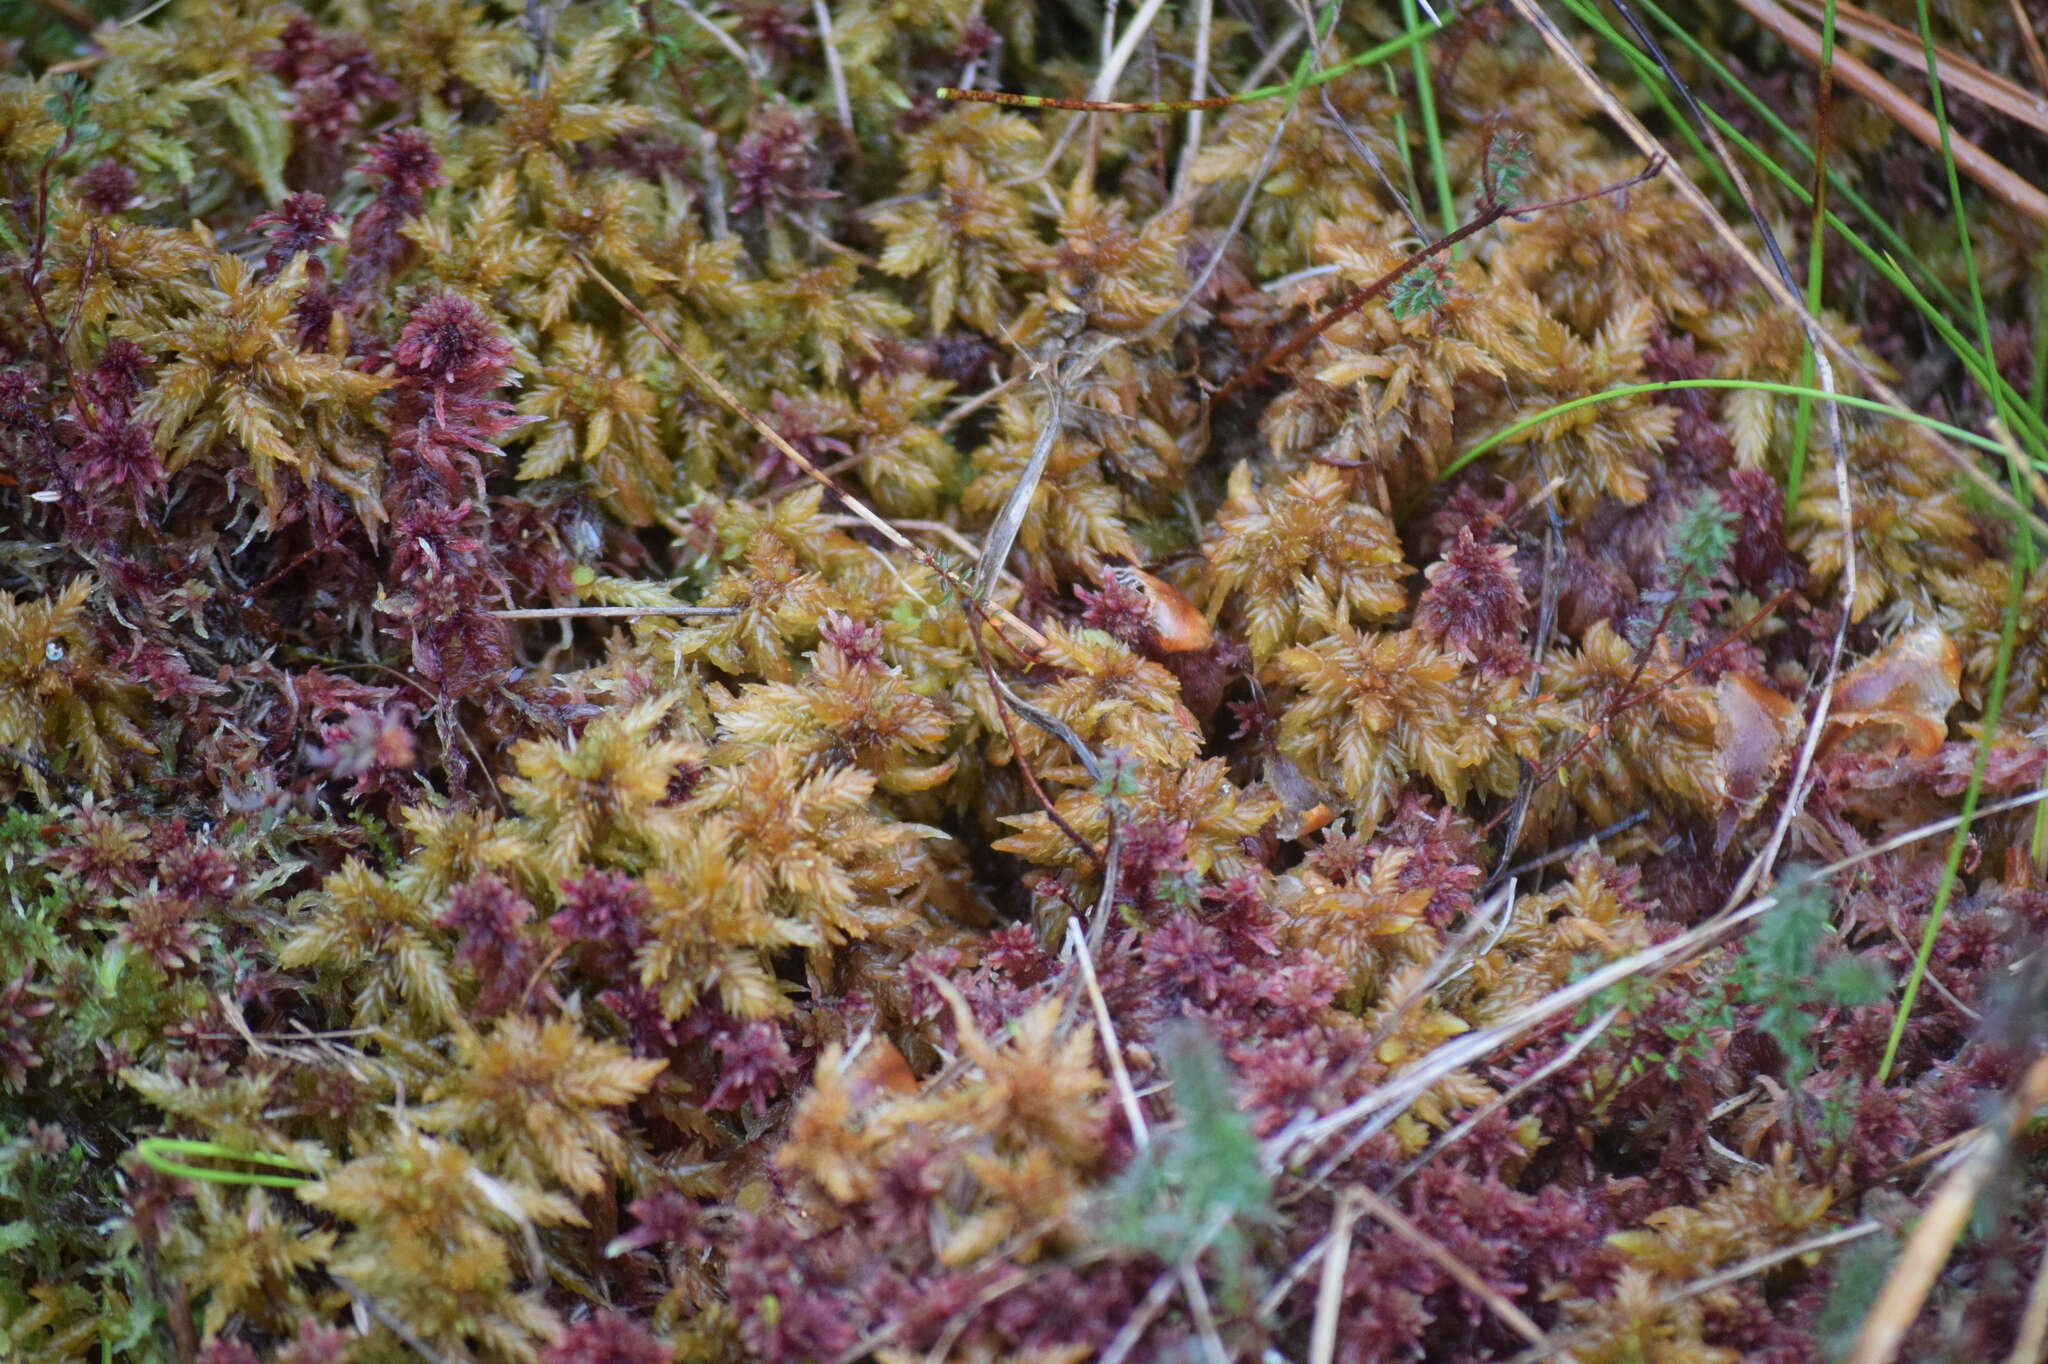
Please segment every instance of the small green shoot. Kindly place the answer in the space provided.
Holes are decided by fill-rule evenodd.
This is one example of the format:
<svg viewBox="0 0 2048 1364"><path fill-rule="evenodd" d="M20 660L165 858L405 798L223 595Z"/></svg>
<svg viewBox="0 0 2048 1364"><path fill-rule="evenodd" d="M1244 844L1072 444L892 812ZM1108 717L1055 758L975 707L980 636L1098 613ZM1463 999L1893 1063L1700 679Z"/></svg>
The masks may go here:
<svg viewBox="0 0 2048 1364"><path fill-rule="evenodd" d="M1160 1055L1181 1121L1145 1148L1117 1183L1110 1197L1109 1239L1128 1248L1168 1254L1208 1237L1223 1273L1226 1293L1235 1294L1241 1287L1246 1257L1245 1230L1271 1221L1272 1180L1260 1161L1260 1144L1235 1099L1229 1068L1217 1044L1192 1024L1184 1024L1163 1035Z"/></svg>
<svg viewBox="0 0 2048 1364"><path fill-rule="evenodd" d="M1424 263L1400 278L1391 288L1388 308L1396 319L1404 321L1435 310L1443 305L1447 297L1447 268L1439 260Z"/></svg>
<svg viewBox="0 0 2048 1364"><path fill-rule="evenodd" d="M1736 545L1736 516L1715 492L1706 489L1688 506L1673 529L1659 589L1644 594L1644 602L1658 606L1665 633L1682 642L1692 633L1691 607L1703 600L1721 575ZM1648 644L1649 620L1642 622L1642 637L1635 641L1639 647Z"/></svg>
<svg viewBox="0 0 2048 1364"><path fill-rule="evenodd" d="M1816 1011L1873 1004L1884 998L1890 983L1880 970L1859 957L1825 953L1831 936L1831 902L1825 883L1800 868L1785 871L1778 893L1778 906L1758 921L1728 979L1740 1000L1762 1006L1758 1026L1777 1043L1786 1058L1785 1075L1794 1084L1811 1069L1816 1059L1810 1043Z"/></svg>
<svg viewBox="0 0 2048 1364"><path fill-rule="evenodd" d="M1486 181L1482 188L1489 203L1512 204L1518 201L1522 186L1533 168L1533 149L1527 136L1517 130L1492 133L1488 140L1485 157Z"/></svg>

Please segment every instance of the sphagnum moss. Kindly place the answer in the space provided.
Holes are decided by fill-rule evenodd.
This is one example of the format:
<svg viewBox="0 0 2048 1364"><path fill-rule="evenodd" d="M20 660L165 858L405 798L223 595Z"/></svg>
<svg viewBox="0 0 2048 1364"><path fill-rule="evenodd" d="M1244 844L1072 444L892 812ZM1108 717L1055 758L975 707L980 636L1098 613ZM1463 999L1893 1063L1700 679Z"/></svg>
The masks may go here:
<svg viewBox="0 0 2048 1364"><path fill-rule="evenodd" d="M1582 84L1490 7L1408 40L1390 13L1329 6L1304 57L1281 4L1102 15L1004 0L709 5L179 0L128 20L0 3L0 747L0 1357L234 1363L1175 1358L1496 1359L1541 1342L1576 1360L1810 1359L1862 1311L1872 1273L1806 1249L1861 1234L2044 1045L2034 947L2048 910L2026 811L1983 819L1948 881L1938 843L1883 841L1958 804L2040 791L2045 663L2033 630L2001 642L2022 543L1922 432L1865 409L1846 417L1846 517L1829 448L1793 451L1805 336L1724 254L1669 181L1616 142ZM2039 230L1994 211L1976 254L1995 356L1922 354L1893 274L1830 252L1826 322L1951 425L1993 411L1962 375L2035 374ZM1754 937L1692 956L1490 1053L1443 1051L1715 913L1779 822L1800 859L1862 858ZM1958 1248L1908 1355L2011 1350L2048 1221L2021 1151L1984 1235ZM1928 152L1853 118L1830 138L1830 170L1897 205L1901 241L1953 231ZM1082 95L1109 60L1154 112L1082 113L941 99L959 84ZM1456 1054L1421 1098L1309 1153L1302 1124ZM2003 8L1979 6L1937 38L2027 81ZM1796 102L1811 82L1737 28L1699 17L1719 52ZM1810 766L1797 758L1842 612L1851 653ZM966 563L996 524L1017 532L990 585L1007 618L966 597ZM1212 99L1193 148L1175 102L1203 62ZM1883 980L1928 981L1899 1035ZM2000 390L2001 430L2028 450L2039 425ZM925 549L873 534L855 497Z"/></svg>

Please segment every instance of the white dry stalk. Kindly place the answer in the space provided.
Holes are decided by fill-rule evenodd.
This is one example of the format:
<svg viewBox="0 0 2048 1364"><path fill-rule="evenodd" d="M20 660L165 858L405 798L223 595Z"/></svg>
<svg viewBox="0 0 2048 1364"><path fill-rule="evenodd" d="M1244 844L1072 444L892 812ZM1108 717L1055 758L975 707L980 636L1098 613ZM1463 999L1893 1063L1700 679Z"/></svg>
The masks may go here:
<svg viewBox="0 0 2048 1364"><path fill-rule="evenodd" d="M688 0L672 0L692 21L706 32L728 52L746 70L750 84L757 85L770 74L758 57L750 53L727 31L719 26L709 17Z"/></svg>
<svg viewBox="0 0 2048 1364"><path fill-rule="evenodd" d="M1881 1231L1883 1225L1871 1219L1833 1230L1785 1247L1750 1258L1728 1268L1682 1285L1658 1297L1656 1307L1660 1311L1763 1272L1790 1260L1804 1257ZM1510 1364L1532 1364L1551 1358L1584 1339L1586 1333L1582 1330L1552 1338L1545 1346L1516 1356Z"/></svg>
<svg viewBox="0 0 2048 1364"><path fill-rule="evenodd" d="M1352 1229L1361 1206L1355 1190L1340 1194L1334 1213L1332 1228L1318 1244L1322 1248L1322 1272L1319 1281L1316 1310L1311 1330L1310 1364L1333 1364L1345 1277L1352 1243ZM1271 1305L1262 1307L1262 1313L1278 1306L1278 1299L1268 1299Z"/></svg>
<svg viewBox="0 0 2048 1364"><path fill-rule="evenodd" d="M1066 920L1066 946L1078 965L1095 1016L1102 1045L1110 1067L1117 1094L1131 1132L1134 1144L1141 1151L1149 1147L1151 1136L1121 1052L1121 1045L1095 970L1090 949L1074 916Z"/></svg>
<svg viewBox="0 0 2048 1364"><path fill-rule="evenodd" d="M839 123L850 140L855 136L855 132L843 62L836 47L827 0L812 0L813 13L819 29L819 40L822 48Z"/></svg>
<svg viewBox="0 0 2048 1364"><path fill-rule="evenodd" d="M532 620L588 618L599 619L633 619L647 617L722 617L739 614L739 607L678 605L644 606L626 605L622 606L591 605L581 606L495 610L486 614L501 620Z"/></svg>
<svg viewBox="0 0 2048 1364"><path fill-rule="evenodd" d="M1444 1151L1466 1136L1490 1115L1511 1104L1530 1089L1572 1062L1614 1023L1622 1011L1621 1006L1614 1006L1604 1011L1555 1056L1450 1129L1400 1171L1388 1185L1389 1191L1398 1187Z"/></svg>
<svg viewBox="0 0 2048 1364"><path fill-rule="evenodd" d="M1263 1159L1270 1170L1300 1165L1326 1141L1377 1117L1376 1129L1386 1125L1454 1071L1514 1043L1556 1015L1575 1009L1620 982L1658 970L1716 944L1723 935L1777 906L1777 896L1768 893L1731 912L1716 916L1669 940L1612 962L1526 1005L1493 1026L1449 1040L1379 1088L1323 1116L1294 1123L1267 1141ZM1905 845L1945 832L1961 822L1958 815L1918 827L1826 865L1816 875L1826 877ZM2047 801L2048 790L2027 793L1979 810L1977 819Z"/></svg>
<svg viewBox="0 0 2048 1364"><path fill-rule="evenodd" d="M1198 0L1196 15L1196 38L1189 92L1190 98L1197 100L1207 98L1214 0ZM1199 108L1188 112L1185 139L1174 178L1172 196L1177 202L1186 195L1194 161L1199 152L1204 128L1205 111Z"/></svg>
<svg viewBox="0 0 2048 1364"><path fill-rule="evenodd" d="M1139 45L1151 28L1164 4L1164 0L1145 0L1126 27L1117 37L1116 44L1091 86L1089 98L1095 102L1113 99L1115 86Z"/></svg>
<svg viewBox="0 0 2048 1364"><path fill-rule="evenodd" d="M981 556L971 581L975 591L984 594L992 590L998 574L1003 570L1032 503L1064 421L1065 388L1057 375L1047 378L1048 407L1045 418L1026 463L987 534Z"/></svg>
<svg viewBox="0 0 2048 1364"><path fill-rule="evenodd" d="M1196 1323L1198 1337L1211 1364L1230 1364L1229 1356L1222 1342L1213 1311L1195 1265L1192 1261L1182 1263L1178 1269L1178 1278Z"/></svg>

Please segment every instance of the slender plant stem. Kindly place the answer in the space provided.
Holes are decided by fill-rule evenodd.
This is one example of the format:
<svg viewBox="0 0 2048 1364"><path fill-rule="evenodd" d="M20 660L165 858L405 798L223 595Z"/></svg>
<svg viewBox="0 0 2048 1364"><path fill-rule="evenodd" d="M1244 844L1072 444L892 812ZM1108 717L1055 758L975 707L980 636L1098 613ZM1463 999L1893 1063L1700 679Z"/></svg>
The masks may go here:
<svg viewBox="0 0 2048 1364"><path fill-rule="evenodd" d="M1821 309L1829 181L1827 173L1828 128L1833 96L1833 59L1837 19L1836 0L1824 0L1824 6L1814 125L1815 156L1811 181L1811 203L1806 298L1807 309L1817 316ZM1786 506L1788 514L1796 505L1804 479L1804 465L1813 411L1813 399L1802 396L1797 401L1785 481ZM1808 388L1814 383L1815 357L1811 337L1803 339L1799 385Z"/></svg>
<svg viewBox="0 0 2048 1364"><path fill-rule="evenodd" d="M1970 303L1978 334L1978 343L1988 371L1996 375L1998 368L1991 330L1975 256L1967 207L1963 200L1958 169L1952 145L1950 125L1945 113L1945 98L1932 31L1928 0L1916 0L1916 14L1926 67L1933 115L1938 129L1948 192L1956 227L1959 252L1964 265ZM2022 569L2030 572L2035 562L2035 548L2030 530L2023 523L2015 527L2016 560ZM2007 468L2014 497L2024 503L2027 492L2018 467ZM1993 387L1989 395L2000 414L2013 424L2007 413L2015 404Z"/></svg>
<svg viewBox="0 0 2048 1364"><path fill-rule="evenodd" d="M1547 421L1580 408L1636 395L1689 389L1748 390L1828 401L1926 427L1950 438L1995 454L2004 452L2006 448L1994 440L1938 419L1873 400L1790 384L1741 379L1684 379L1625 385L1570 399L1519 419L1468 448L1445 465L1437 475L1438 482L1448 478L1495 449L1514 442L1520 436Z"/></svg>
<svg viewBox="0 0 2048 1364"><path fill-rule="evenodd" d="M1836 172L1827 172L1833 194L1853 207L1887 249L1880 252L1829 211L1825 220L1868 266L1898 287L1982 387L2011 399L2015 396L2008 382L1932 303L1899 262L1910 262L1919 279L1947 308L1961 305L1883 215L1873 208ZM1666 93L1667 80L1653 61L1583 0L1559 0L1562 5L1617 49L1724 191L1733 194L1735 189ZM1812 148L1690 33L1649 0L1634 1L1750 107L1752 112L1809 163L1819 162ZM1809 189L1719 113L1702 105L1702 112L1716 130L1804 205L1812 202ZM2048 419L2030 407L2018 403L2006 416L2036 462L2048 458Z"/></svg>
<svg viewBox="0 0 2048 1364"><path fill-rule="evenodd" d="M1456 230L1458 215L1451 187L1427 54L1419 42L1409 49L1422 134L1437 198L1442 234L1447 237ZM1408 32L1424 31L1415 0L1401 0L1401 13L1404 27Z"/></svg>
<svg viewBox="0 0 2048 1364"><path fill-rule="evenodd" d="M1890 1074L1953 893L1979 801L2008 682L2025 575L2017 558L2010 563L2010 579L1993 670L1983 712L1982 729L1971 771L1934 899L1873 1082L1882 1087Z"/></svg>

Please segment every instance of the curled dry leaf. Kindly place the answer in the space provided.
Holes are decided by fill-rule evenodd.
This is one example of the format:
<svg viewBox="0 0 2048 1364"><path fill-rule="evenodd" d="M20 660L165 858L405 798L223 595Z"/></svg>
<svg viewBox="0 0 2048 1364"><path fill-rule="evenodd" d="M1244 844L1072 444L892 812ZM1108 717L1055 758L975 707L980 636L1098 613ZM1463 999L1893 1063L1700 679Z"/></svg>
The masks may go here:
<svg viewBox="0 0 2048 1364"><path fill-rule="evenodd" d="M1723 842L1734 824L1754 813L1768 796L1784 766L1801 727L1797 704L1746 675L1732 672L1722 676L1716 690L1716 729L1718 781L1728 807Z"/></svg>
<svg viewBox="0 0 2048 1364"><path fill-rule="evenodd" d="M1128 565L1110 565L1104 571L1104 577L1143 597L1149 607L1149 622L1156 636L1159 650L1170 653L1193 652L1207 649L1214 641L1213 629L1206 617L1176 588L1150 573Z"/></svg>
<svg viewBox="0 0 2048 1364"><path fill-rule="evenodd" d="M1946 715L1959 698L1961 663L1957 647L1940 629L1927 625L1902 634L1889 645L1842 677L1835 688L1824 745L1829 751L1847 741L1866 751L1900 751L1923 757L1936 752L1947 737Z"/></svg>
<svg viewBox="0 0 2048 1364"><path fill-rule="evenodd" d="M1304 840L1331 822L1336 815L1321 789L1291 761L1274 750L1266 754L1263 770L1263 781L1280 798L1283 808L1276 825L1277 831L1282 838L1292 841Z"/></svg>

